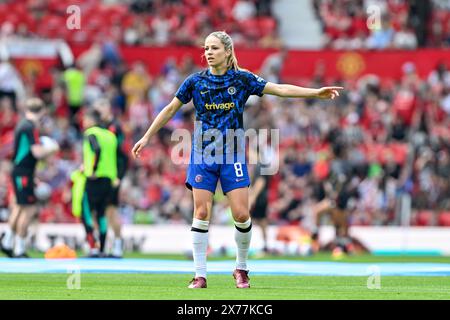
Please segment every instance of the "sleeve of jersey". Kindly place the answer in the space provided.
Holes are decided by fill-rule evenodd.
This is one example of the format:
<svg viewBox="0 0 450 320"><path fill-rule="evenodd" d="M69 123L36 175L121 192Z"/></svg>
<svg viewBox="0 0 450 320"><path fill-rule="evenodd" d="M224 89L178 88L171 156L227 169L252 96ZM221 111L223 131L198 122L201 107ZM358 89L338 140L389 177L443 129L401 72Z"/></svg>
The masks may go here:
<svg viewBox="0 0 450 320"><path fill-rule="evenodd" d="M250 72L244 72L246 78L247 86L250 95L254 95L263 96L263 91L267 82L266 80Z"/></svg>
<svg viewBox="0 0 450 320"><path fill-rule="evenodd" d="M191 75L186 79L184 81L179 88L175 95L183 104L187 104L192 98L193 84L194 83L193 79L195 75Z"/></svg>

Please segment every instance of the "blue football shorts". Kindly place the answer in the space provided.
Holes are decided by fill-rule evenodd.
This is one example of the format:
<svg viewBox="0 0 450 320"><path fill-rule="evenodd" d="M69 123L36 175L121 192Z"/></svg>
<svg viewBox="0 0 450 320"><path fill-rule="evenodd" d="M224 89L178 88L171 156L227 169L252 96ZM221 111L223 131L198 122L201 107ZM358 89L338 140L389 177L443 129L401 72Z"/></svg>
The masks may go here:
<svg viewBox="0 0 450 320"><path fill-rule="evenodd" d="M250 184L250 180L245 159L245 158L240 162L236 155L230 162L222 161L224 163L208 163L204 162L198 163L194 163L192 156L191 161L188 167L187 172L186 187L191 190L193 188L209 190L214 194L219 180L224 194L238 188L248 187Z"/></svg>

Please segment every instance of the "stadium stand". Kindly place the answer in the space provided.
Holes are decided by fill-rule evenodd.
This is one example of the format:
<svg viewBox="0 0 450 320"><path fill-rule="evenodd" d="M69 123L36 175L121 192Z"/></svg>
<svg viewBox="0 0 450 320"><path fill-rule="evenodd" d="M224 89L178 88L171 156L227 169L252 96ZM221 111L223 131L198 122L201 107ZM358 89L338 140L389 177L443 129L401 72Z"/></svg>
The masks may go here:
<svg viewBox="0 0 450 320"><path fill-rule="evenodd" d="M5 1L0 4L0 20L8 32L28 37L59 38L65 39L72 44L84 44L91 43L100 37L113 36L120 43L131 45L153 45L162 46L171 44L184 45L201 45L205 36L214 30L233 29L232 35L236 40L236 46L251 46L256 44L259 39L269 35L276 26L276 21L270 11L270 1L263 1L235 0L229 1L219 0L205 1L201 0L161 1L134 0L127 3L121 2L106 4L100 0L87 1L59 0L30 0L26 1ZM60 27L66 24L66 18L67 8L72 5L78 5L82 14L83 28L79 30L71 30Z"/></svg>
<svg viewBox="0 0 450 320"><path fill-rule="evenodd" d="M406 49L410 50L420 47L448 47L450 43L450 15L448 2L436 0L430 1L417 1L395 0L382 1L362 0L355 1L351 0L314 0L314 8L317 16L321 22L323 31L326 36L325 46L337 49L351 48L356 49ZM370 23L374 27L369 30L365 15L368 13L380 12L382 16L380 20L381 29Z"/></svg>

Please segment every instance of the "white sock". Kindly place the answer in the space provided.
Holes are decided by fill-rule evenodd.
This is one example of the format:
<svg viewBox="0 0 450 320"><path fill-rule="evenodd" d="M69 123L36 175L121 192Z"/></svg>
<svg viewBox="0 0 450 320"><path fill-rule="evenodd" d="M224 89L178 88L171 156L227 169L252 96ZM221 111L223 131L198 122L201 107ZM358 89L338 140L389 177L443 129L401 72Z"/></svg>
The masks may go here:
<svg viewBox="0 0 450 320"><path fill-rule="evenodd" d="M113 255L116 256L122 256L123 254L122 243L122 239L120 238L116 238L114 239L113 248Z"/></svg>
<svg viewBox="0 0 450 320"><path fill-rule="evenodd" d="M207 255L208 239L208 235L209 221L205 221L194 218L193 221L191 231L192 237L193 251L193 255L195 270L195 277L202 277L206 278L206 265Z"/></svg>
<svg viewBox="0 0 450 320"><path fill-rule="evenodd" d="M14 248L14 255L17 256L21 255L25 253L25 238L19 237L21 236L16 235L15 237Z"/></svg>
<svg viewBox="0 0 450 320"><path fill-rule="evenodd" d="M246 222L240 223L235 221L235 239L237 247L236 264L236 269L243 270L248 270L247 265L248 253L250 245L252 233L252 229L251 218L249 218Z"/></svg>
<svg viewBox="0 0 450 320"><path fill-rule="evenodd" d="M10 250L13 248L15 234L9 226L8 226L6 230L2 239L2 243L1 244L3 248Z"/></svg>

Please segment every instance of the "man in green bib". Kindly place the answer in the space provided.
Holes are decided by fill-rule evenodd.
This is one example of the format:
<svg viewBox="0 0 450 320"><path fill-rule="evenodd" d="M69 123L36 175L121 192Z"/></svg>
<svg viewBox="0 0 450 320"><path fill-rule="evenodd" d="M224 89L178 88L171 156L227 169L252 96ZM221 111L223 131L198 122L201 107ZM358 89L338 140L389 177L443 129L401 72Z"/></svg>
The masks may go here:
<svg viewBox="0 0 450 320"><path fill-rule="evenodd" d="M85 76L78 66L74 64L63 72L63 80L65 89L66 99L68 103L69 107L70 117L70 124L77 130L77 134L81 133L80 132L80 127L77 119L77 115L84 103L84 99L86 80Z"/></svg>
<svg viewBox="0 0 450 320"><path fill-rule="evenodd" d="M119 203L119 198L120 182L125 175L127 167L128 161L127 153L124 150L123 146L125 138L124 132L118 119L114 115L111 104L106 98L95 100L93 107L100 113L103 127L115 134L118 142L117 167L118 180L119 184L113 185L112 192L106 212L107 218L112 230L114 233L114 239L111 253L108 257L121 258L123 255L123 241L122 237L120 216L118 211Z"/></svg>
<svg viewBox="0 0 450 320"><path fill-rule="evenodd" d="M117 139L114 133L100 126L101 120L98 111L91 109L86 112L83 118L83 126L85 130L83 136L83 173L86 178L84 193L81 199L81 216L86 232L86 236L90 249L89 257L94 257L105 256L105 245L108 226L107 219L105 212L107 207L113 184L117 184ZM94 212L96 218L98 229L100 244L98 249L94 234L94 221L93 223Z"/></svg>

